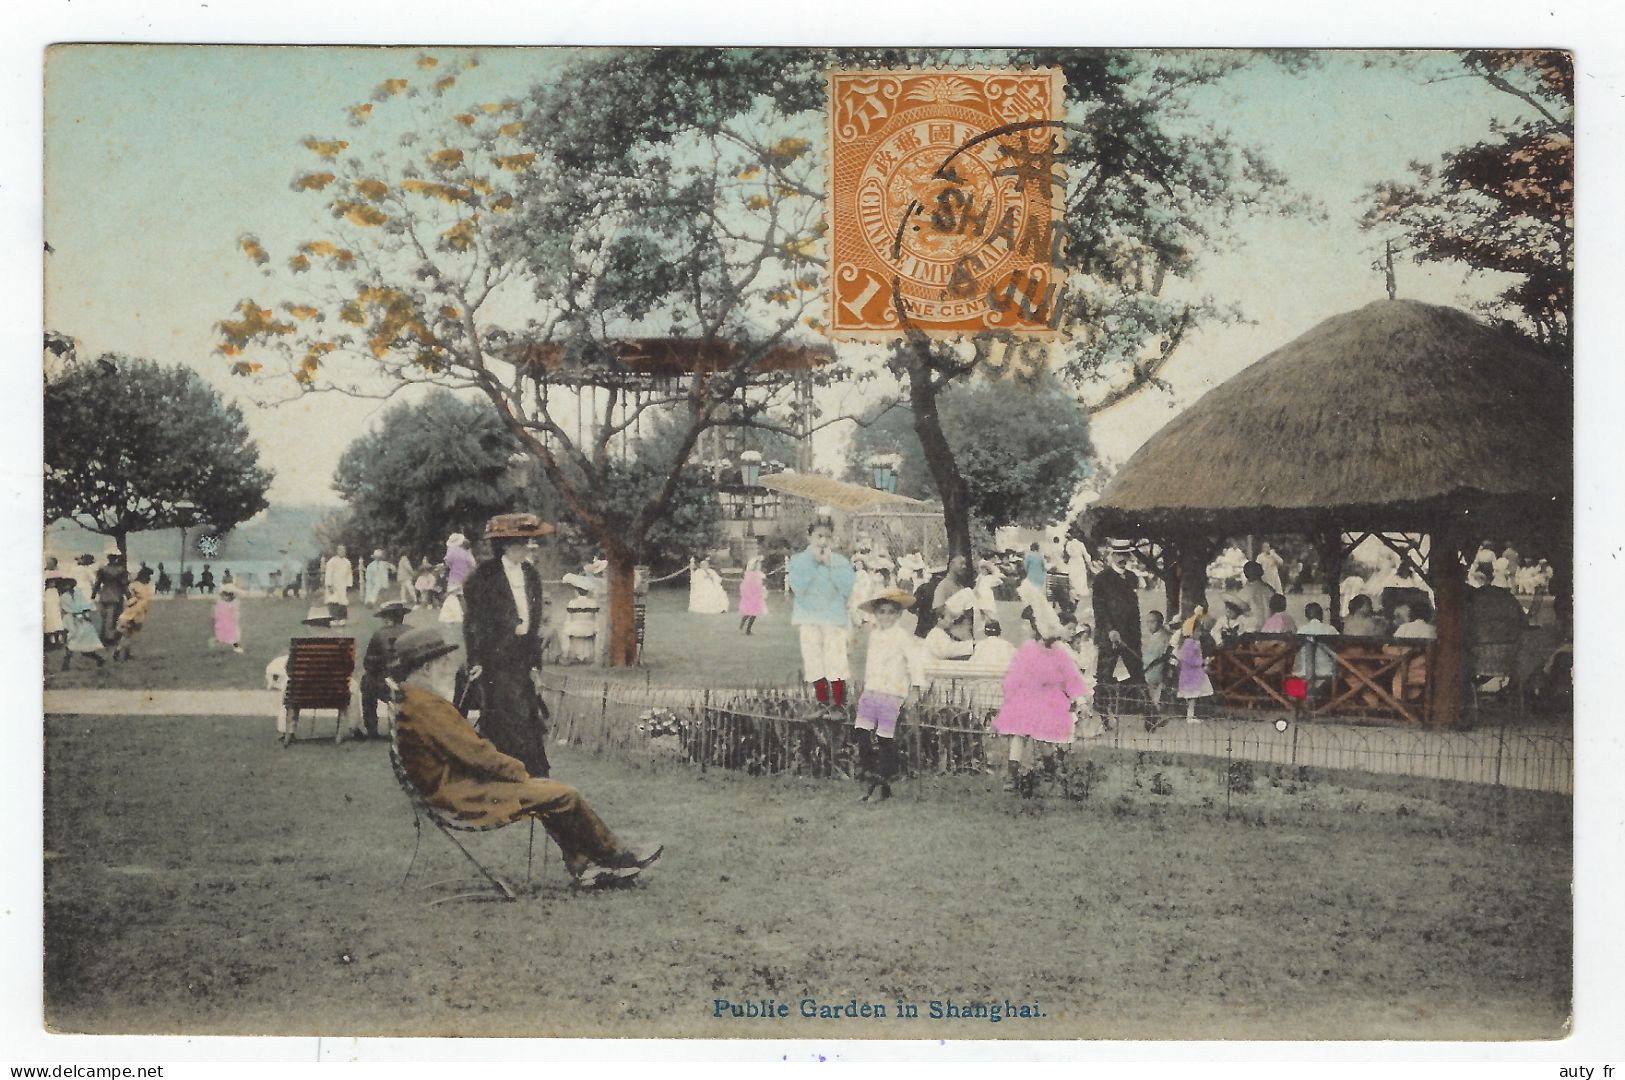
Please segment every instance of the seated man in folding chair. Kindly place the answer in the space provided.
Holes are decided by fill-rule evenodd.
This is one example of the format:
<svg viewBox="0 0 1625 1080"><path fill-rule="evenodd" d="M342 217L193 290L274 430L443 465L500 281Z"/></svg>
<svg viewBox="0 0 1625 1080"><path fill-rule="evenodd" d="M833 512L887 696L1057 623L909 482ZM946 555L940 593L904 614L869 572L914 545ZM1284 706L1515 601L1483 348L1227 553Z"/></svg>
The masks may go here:
<svg viewBox="0 0 1625 1080"><path fill-rule="evenodd" d="M393 680L400 688L396 736L399 757L411 781L429 803L477 826L535 816L561 850L568 870L580 886L591 887L629 880L654 862L664 849L658 845L624 846L588 806L577 790L554 780L531 778L518 760L503 754L476 732L452 703L457 669L456 646L445 641L437 627L411 630L396 640Z"/></svg>

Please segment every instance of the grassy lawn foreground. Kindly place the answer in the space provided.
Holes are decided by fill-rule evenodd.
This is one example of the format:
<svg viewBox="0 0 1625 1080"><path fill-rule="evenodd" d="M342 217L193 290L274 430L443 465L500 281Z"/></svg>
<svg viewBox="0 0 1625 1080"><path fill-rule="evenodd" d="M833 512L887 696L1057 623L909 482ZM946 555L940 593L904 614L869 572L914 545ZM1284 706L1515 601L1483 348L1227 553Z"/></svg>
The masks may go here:
<svg viewBox="0 0 1625 1080"><path fill-rule="evenodd" d="M851 784L707 772L558 749L555 766L624 837L662 839L668 852L640 887L611 895L571 894L550 848L542 895L513 904L421 905L419 893L397 889L413 847L411 817L379 743L274 747L268 721L62 717L46 719L46 1019L55 1030L123 1033L917 1037L934 1038L1135 1037L1508 1039L1562 1037L1569 1008L1572 939L1568 802L1432 784L1423 799L1393 782L1358 791L1322 784L1313 803L1266 784L1238 800L1235 820L1202 806L1198 777L1173 773L1174 797L1161 800L1131 789L1129 766L1115 759L1090 801L1019 803L976 776L913 782L889 805L861 805ZM802 1020L796 1013L803 997L828 1003L912 1001L919 1020ZM1038 1019L932 1021L929 1001L999 1002L1038 1006ZM510 876L523 877L525 828L469 838ZM426 832L413 884L462 871L456 851ZM713 1019L715 998L790 1004L785 1020Z"/></svg>

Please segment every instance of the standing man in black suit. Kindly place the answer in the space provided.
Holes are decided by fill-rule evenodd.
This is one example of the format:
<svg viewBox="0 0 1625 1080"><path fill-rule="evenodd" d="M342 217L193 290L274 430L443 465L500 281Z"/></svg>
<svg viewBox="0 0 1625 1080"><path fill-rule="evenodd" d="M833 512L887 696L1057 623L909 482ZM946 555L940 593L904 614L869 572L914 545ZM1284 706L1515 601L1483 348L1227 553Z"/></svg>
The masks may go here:
<svg viewBox="0 0 1625 1080"><path fill-rule="evenodd" d="M1127 567L1134 546L1129 540L1109 540L1105 566L1095 575L1091 585L1095 623L1094 634L1098 649L1096 684L1109 685L1115 683L1114 675L1119 659L1127 670L1129 682L1143 685L1145 681L1142 654L1142 637L1136 576Z"/></svg>
<svg viewBox="0 0 1625 1080"><path fill-rule="evenodd" d="M480 704L479 732L501 751L523 763L528 776L548 778L550 769L545 749L545 710L537 696L532 674L541 667L543 596L540 576L526 557L537 540L554 532L553 526L528 513L498 515L490 520L483 535L492 547L492 557L477 565L463 584L464 631L471 682L478 688Z"/></svg>

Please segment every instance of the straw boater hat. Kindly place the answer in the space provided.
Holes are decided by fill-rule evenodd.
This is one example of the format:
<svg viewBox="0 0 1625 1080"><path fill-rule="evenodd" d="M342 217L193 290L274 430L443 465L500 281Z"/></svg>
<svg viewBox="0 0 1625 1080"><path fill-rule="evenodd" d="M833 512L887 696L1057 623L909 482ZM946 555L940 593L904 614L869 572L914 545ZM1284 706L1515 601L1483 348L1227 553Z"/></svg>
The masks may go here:
<svg viewBox="0 0 1625 1080"><path fill-rule="evenodd" d="M386 558L384 549L380 548L376 548L373 553L372 558L377 559L382 559Z"/></svg>
<svg viewBox="0 0 1625 1080"><path fill-rule="evenodd" d="M302 621L304 625L326 627L331 625L333 617L325 604L320 603L312 605Z"/></svg>
<svg viewBox="0 0 1625 1080"><path fill-rule="evenodd" d="M1239 614L1244 614L1250 612L1250 604L1245 600L1234 594L1226 594L1222 600L1223 604L1235 608Z"/></svg>
<svg viewBox="0 0 1625 1080"><path fill-rule="evenodd" d="M414 629L402 635L395 642L395 659L391 669L392 676L397 680L402 679L431 661L457 650L459 646L446 641L438 628L433 626Z"/></svg>
<svg viewBox="0 0 1625 1080"><path fill-rule="evenodd" d="M411 610L411 606L407 604L396 594L385 598L381 597L378 606L375 610L375 614L379 616L397 612L407 612Z"/></svg>
<svg viewBox="0 0 1625 1080"><path fill-rule="evenodd" d="M1197 605L1190 616L1182 625L1182 634L1187 637L1194 636L1198 625L1206 615L1206 611L1204 607Z"/></svg>
<svg viewBox="0 0 1625 1080"><path fill-rule="evenodd" d="M1134 544L1132 540L1118 538L1108 540L1108 551L1116 553L1131 554L1134 550Z"/></svg>
<svg viewBox="0 0 1625 1080"><path fill-rule="evenodd" d="M529 513L512 513L494 516L486 525L484 539L525 539L543 537L556 532L553 525L540 519L537 515Z"/></svg>
<svg viewBox="0 0 1625 1080"><path fill-rule="evenodd" d="M887 588L863 603L859 605L862 610L873 613L877 604L884 602L893 603L906 610L913 606L914 598L911 594L896 588Z"/></svg>

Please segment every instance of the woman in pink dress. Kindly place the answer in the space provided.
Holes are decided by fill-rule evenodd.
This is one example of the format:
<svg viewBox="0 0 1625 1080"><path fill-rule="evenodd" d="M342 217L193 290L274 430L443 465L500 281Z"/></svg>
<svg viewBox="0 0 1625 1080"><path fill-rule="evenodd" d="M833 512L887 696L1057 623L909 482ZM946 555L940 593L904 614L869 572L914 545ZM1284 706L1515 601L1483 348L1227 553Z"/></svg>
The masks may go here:
<svg viewBox="0 0 1625 1080"><path fill-rule="evenodd" d="M1011 737L1009 756L1010 789L1030 798L1036 787L1032 758L1032 742L1036 739L1047 762L1056 746L1070 743L1073 733L1072 700L1087 695L1091 689L1064 643L1065 629L1057 622L1042 625L1030 607L1023 612L1034 635L1020 646L1003 679L1003 704L993 723L994 732Z"/></svg>
<svg viewBox="0 0 1625 1080"><path fill-rule="evenodd" d="M766 594L765 579L761 571L762 559L759 555L749 560L740 587L739 598L740 628L747 636L752 633L754 623L757 618L766 614Z"/></svg>

